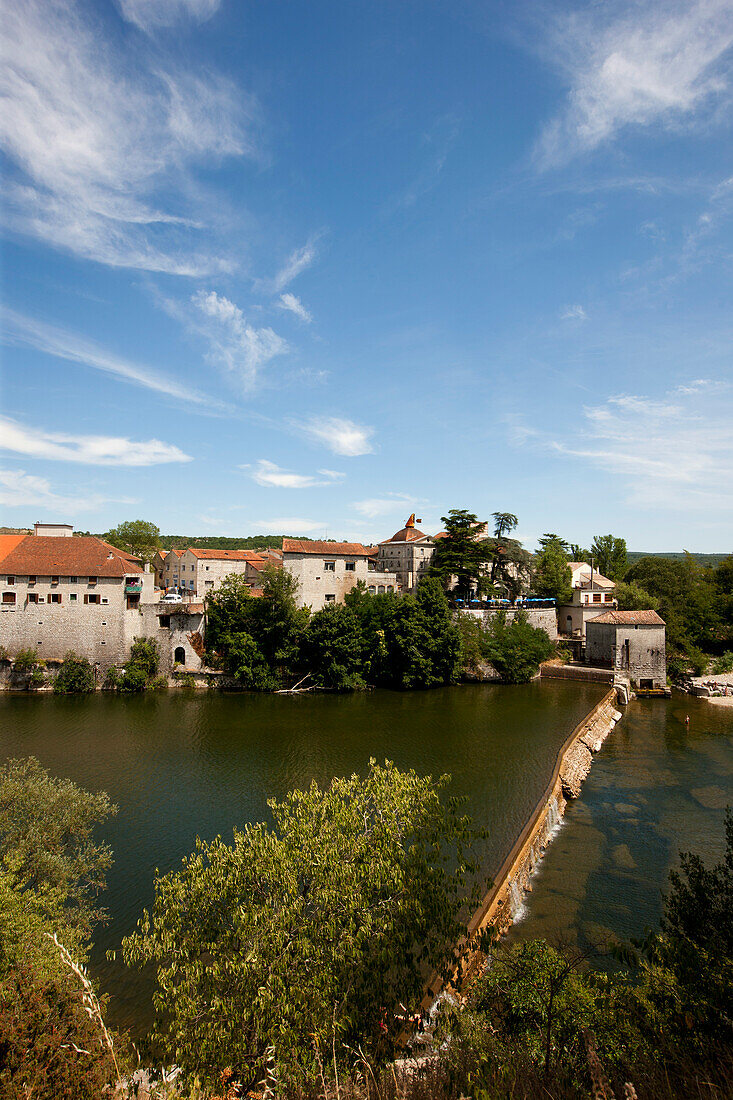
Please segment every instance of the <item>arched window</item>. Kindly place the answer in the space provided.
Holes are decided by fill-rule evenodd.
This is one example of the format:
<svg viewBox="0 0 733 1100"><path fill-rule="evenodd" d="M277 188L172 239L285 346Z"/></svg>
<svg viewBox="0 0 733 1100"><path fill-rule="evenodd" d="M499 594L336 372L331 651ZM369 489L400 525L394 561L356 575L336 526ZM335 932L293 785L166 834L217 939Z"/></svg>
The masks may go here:
<svg viewBox="0 0 733 1100"><path fill-rule="evenodd" d="M175 648L174 655L174 662L185 666L185 650L183 646L179 646Z"/></svg>

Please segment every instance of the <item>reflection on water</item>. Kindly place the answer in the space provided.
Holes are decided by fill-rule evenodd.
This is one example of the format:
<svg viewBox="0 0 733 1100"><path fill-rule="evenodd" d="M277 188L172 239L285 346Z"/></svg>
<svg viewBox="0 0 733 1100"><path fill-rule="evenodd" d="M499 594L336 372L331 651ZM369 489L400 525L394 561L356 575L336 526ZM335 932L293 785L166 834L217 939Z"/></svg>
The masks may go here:
<svg viewBox="0 0 733 1100"><path fill-rule="evenodd" d="M723 823L725 807L733 804L733 710L684 696L666 700L634 700L597 757L578 801L569 805L564 823L534 878L525 921L510 934L510 940L563 936L583 946L607 940L611 934L625 938L642 934L644 928L658 925L670 869L677 865L679 849L698 852L707 862L718 861L724 849ZM690 714L689 732L685 727L685 715Z"/></svg>
<svg viewBox="0 0 733 1100"><path fill-rule="evenodd" d="M560 744L607 690L601 686L552 681L519 686L474 685L417 693L377 692L350 696L310 695L292 697L169 693L126 698L103 695L81 698L0 696L0 723L6 756L36 755L52 774L70 777L90 790L106 789L121 811L103 830L115 856L104 901L113 919L108 927L98 931L91 965L111 995L112 1021L140 1029L149 1014L150 978L105 960L106 949L117 947L151 899L154 870L167 871L193 850L197 834L208 840L218 834L230 838L232 827L268 817L267 797L281 797L290 789L365 770L371 755L426 774L452 774L452 793L468 796L468 812L490 832L484 849L487 875L496 871L530 815L549 778Z"/></svg>

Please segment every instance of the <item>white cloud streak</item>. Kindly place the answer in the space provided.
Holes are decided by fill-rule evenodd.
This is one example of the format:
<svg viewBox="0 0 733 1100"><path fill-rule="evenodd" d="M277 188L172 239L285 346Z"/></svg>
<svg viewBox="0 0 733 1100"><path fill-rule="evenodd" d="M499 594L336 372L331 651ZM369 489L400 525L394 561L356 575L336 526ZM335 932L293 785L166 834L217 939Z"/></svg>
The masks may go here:
<svg viewBox="0 0 733 1100"><path fill-rule="evenodd" d="M122 46L111 48L94 16L74 3L57 0L0 0L3 32L0 48L0 143L14 169L7 174L4 218L11 229L99 263L190 276L231 269L232 262L200 251L192 234L197 225L190 215L191 170L198 162L209 166L224 157L260 155L252 137L256 105L228 80L165 67L158 59L148 64L142 51L127 59ZM166 203L177 208L165 210L157 199L166 187Z"/></svg>
<svg viewBox="0 0 733 1100"><path fill-rule="evenodd" d="M561 320L576 320L583 321L587 319L587 314L583 306L579 304L575 304L567 307L561 312L560 316Z"/></svg>
<svg viewBox="0 0 733 1100"><path fill-rule="evenodd" d="M220 0L118 0L120 9L124 18L149 34L157 28L172 26L186 21L203 22L211 18L220 6Z"/></svg>
<svg viewBox="0 0 733 1100"><path fill-rule="evenodd" d="M353 503L352 507L364 517L371 519L394 512L408 509L413 512L417 503L414 497L404 494L391 494L387 497L381 498L371 498Z"/></svg>
<svg viewBox="0 0 733 1100"><path fill-rule="evenodd" d="M307 268L313 263L317 255L316 244L316 238L311 238L305 245L293 251L273 280L272 285L275 293L279 293Z"/></svg>
<svg viewBox="0 0 733 1100"><path fill-rule="evenodd" d="M134 363L107 350L93 342L72 332L34 319L9 309L2 312L4 342L28 346L57 358L82 364L140 386L195 405L222 408L221 403L197 391L188 388L146 366Z"/></svg>
<svg viewBox="0 0 733 1100"><path fill-rule="evenodd" d="M27 474L23 469L0 469L0 505L7 507L37 507L52 511L56 516L61 517L82 512L93 511L110 502L112 498L96 494L70 496L55 492L47 479ZM131 504L136 502L128 498L118 499L114 502Z"/></svg>
<svg viewBox="0 0 733 1100"><path fill-rule="evenodd" d="M280 308L291 312L304 322L310 324L313 319L311 314L303 304L299 298L291 293L285 293L280 296L278 304Z"/></svg>
<svg viewBox="0 0 733 1100"><path fill-rule="evenodd" d="M210 342L210 359L223 365L238 381L246 391L255 387L260 371L274 358L289 351L288 343L270 328L256 328L247 322L242 311L235 303L214 291L199 291L190 299L203 318L202 330Z"/></svg>
<svg viewBox="0 0 733 1100"><path fill-rule="evenodd" d="M326 447L335 454L352 457L373 453L374 449L372 439L374 428L360 425L348 419L333 417L313 417L306 421L297 421L292 424L298 431L314 442Z"/></svg>
<svg viewBox="0 0 733 1100"><path fill-rule="evenodd" d="M584 408L582 421L574 443L556 440L541 432L528 432L523 441L575 459L613 474L626 489L628 502L647 511L661 508L720 509L733 507L733 448L731 387L722 383L699 379L680 386L659 398L629 394L611 396L604 404Z"/></svg>
<svg viewBox="0 0 733 1100"><path fill-rule="evenodd" d="M140 442L121 437L81 435L47 431L26 427L8 418L0 417L0 449L39 459L80 463L90 465L142 467L173 462L188 462L192 459L177 447L155 439Z"/></svg>
<svg viewBox="0 0 733 1100"><path fill-rule="evenodd" d="M282 468L270 461L264 459L260 459L251 475L252 479L259 484L266 487L293 489L304 489L331 485L344 479L344 473L324 469L318 471L319 476L299 474Z"/></svg>
<svg viewBox="0 0 733 1100"><path fill-rule="evenodd" d="M547 125L534 152L540 169L555 167L576 155L596 149L627 126L680 125L714 103L729 90L729 74L723 70L723 56L733 43L733 6L729 0L668 0L659 4L602 4L558 18L550 41L552 62L562 65L570 84L567 103L561 114Z"/></svg>

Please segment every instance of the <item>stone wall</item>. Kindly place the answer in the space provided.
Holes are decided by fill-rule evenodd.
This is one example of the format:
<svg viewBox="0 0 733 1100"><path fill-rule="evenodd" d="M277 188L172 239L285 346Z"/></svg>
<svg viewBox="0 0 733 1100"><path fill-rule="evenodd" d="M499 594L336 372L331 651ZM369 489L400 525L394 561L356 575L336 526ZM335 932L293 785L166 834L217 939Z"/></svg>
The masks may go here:
<svg viewBox="0 0 733 1100"><path fill-rule="evenodd" d="M369 587L373 585L378 591L381 584L385 591L397 590L398 581L395 573L371 571L367 558L343 555L285 554L283 558L283 567L297 579L299 584L298 605L311 607L315 612L330 602L343 603L344 597L360 579ZM334 561L334 570L324 569L327 561ZM354 563L354 570L347 569L347 563ZM325 599L329 595L334 597L333 601Z"/></svg>
<svg viewBox="0 0 733 1100"><path fill-rule="evenodd" d="M654 688L666 688L666 654L665 637L666 629L664 625L595 623L588 625L586 643L586 660L591 664L597 661L608 663L617 675L628 678L634 686L642 686L642 681L649 681Z"/></svg>
<svg viewBox="0 0 733 1100"><path fill-rule="evenodd" d="M543 629L553 641L558 637L556 612L554 608L532 609L522 609L528 621L535 628ZM495 615L499 613L498 610L468 609L461 609L458 614L469 615L479 619L483 626L487 627ZM518 609L514 608L509 608L505 611L508 623L515 617Z"/></svg>

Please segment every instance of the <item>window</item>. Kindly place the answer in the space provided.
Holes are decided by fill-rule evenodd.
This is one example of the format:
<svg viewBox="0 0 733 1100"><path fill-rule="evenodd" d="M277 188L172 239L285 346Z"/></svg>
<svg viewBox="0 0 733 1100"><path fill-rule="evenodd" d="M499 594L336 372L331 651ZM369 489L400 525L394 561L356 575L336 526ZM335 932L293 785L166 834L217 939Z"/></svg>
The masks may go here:
<svg viewBox="0 0 733 1100"><path fill-rule="evenodd" d="M100 604L100 595L97 593L89 593L84 595L84 604Z"/></svg>
<svg viewBox="0 0 733 1100"><path fill-rule="evenodd" d="M210 566L205 566L205 571L209 571Z"/></svg>
<svg viewBox="0 0 733 1100"><path fill-rule="evenodd" d="M194 587L194 581L192 578L189 582L190 589Z"/></svg>
<svg viewBox="0 0 733 1100"><path fill-rule="evenodd" d="M385 592L385 586L383 585L379 585L378 588L378 593L380 594L384 594Z"/></svg>
<svg viewBox="0 0 733 1100"><path fill-rule="evenodd" d="M51 577L51 584L56 586L59 582L59 577L60 576L56 575Z"/></svg>
<svg viewBox="0 0 733 1100"><path fill-rule="evenodd" d="M214 583L213 580L206 580L205 582L205 586L208 587L213 587Z"/></svg>
<svg viewBox="0 0 733 1100"><path fill-rule="evenodd" d="M77 595L76 593L72 593L69 597L70 602L77 602Z"/></svg>
<svg viewBox="0 0 733 1100"><path fill-rule="evenodd" d="M325 600L327 603L331 603L335 602L335 594L326 594L325 596Z"/></svg>
<svg viewBox="0 0 733 1100"><path fill-rule="evenodd" d="M3 605L15 605L16 601L16 594L13 592L3 592L2 599Z"/></svg>
<svg viewBox="0 0 733 1100"><path fill-rule="evenodd" d="M388 585L387 588L387 592L393 592L393 585Z"/></svg>
<svg viewBox="0 0 733 1100"><path fill-rule="evenodd" d="M37 580L37 579L36 575L32 575L28 577L28 583L31 584L35 584Z"/></svg>
<svg viewBox="0 0 733 1100"><path fill-rule="evenodd" d="M162 628L170 628L170 615L160 615L159 618L159 623Z"/></svg>
<svg viewBox="0 0 733 1100"><path fill-rule="evenodd" d="M76 576L71 576L69 579L71 584L72 583L77 584L78 582L78 577Z"/></svg>
<svg viewBox="0 0 733 1100"><path fill-rule="evenodd" d="M91 585L96 585L97 581L97 576L89 576L88 579L88 584Z"/></svg>
<svg viewBox="0 0 733 1100"><path fill-rule="evenodd" d="M14 585L15 583L15 576L9 575L8 574L7 581L8 585Z"/></svg>
<svg viewBox="0 0 733 1100"><path fill-rule="evenodd" d="M324 571L328 571L335 572L335 561L324 561Z"/></svg>
<svg viewBox="0 0 733 1100"><path fill-rule="evenodd" d="M38 593L29 593L27 599L28 599L28 603L33 604L37 604L39 599Z"/></svg>
<svg viewBox="0 0 733 1100"><path fill-rule="evenodd" d="M110 602L109 601L108 597L102 597L101 599L101 603L103 604L107 604Z"/></svg>
<svg viewBox="0 0 733 1100"><path fill-rule="evenodd" d="M184 647L180 646L175 648L174 653L174 662L181 665L185 665L185 651Z"/></svg>
<svg viewBox="0 0 733 1100"><path fill-rule="evenodd" d="M101 625L103 626L107 626L107 622L106 620L102 620Z"/></svg>
<svg viewBox="0 0 733 1100"><path fill-rule="evenodd" d="M61 593L51 593L48 597L48 603L53 604L61 604Z"/></svg>
<svg viewBox="0 0 733 1100"><path fill-rule="evenodd" d="M374 585L369 585L368 590L369 594L372 595L376 594L376 589Z"/></svg>
<svg viewBox="0 0 733 1100"><path fill-rule="evenodd" d="M356 563L352 561L352 562L347 561L345 564L345 570L348 571L355 571Z"/></svg>
<svg viewBox="0 0 733 1100"><path fill-rule="evenodd" d="M600 593L593 593L593 603L598 603L602 602L602 594Z"/></svg>

